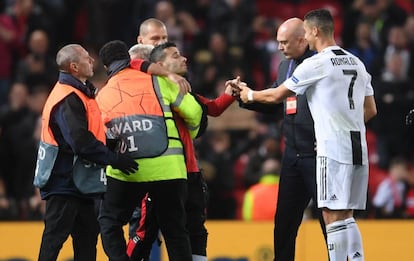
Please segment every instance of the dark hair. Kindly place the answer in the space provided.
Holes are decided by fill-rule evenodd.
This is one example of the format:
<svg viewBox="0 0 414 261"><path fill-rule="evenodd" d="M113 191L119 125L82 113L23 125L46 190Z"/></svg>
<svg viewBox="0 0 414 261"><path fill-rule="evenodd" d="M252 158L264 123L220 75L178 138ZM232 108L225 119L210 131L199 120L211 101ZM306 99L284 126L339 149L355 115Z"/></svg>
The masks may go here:
<svg viewBox="0 0 414 261"><path fill-rule="evenodd" d="M334 25L333 18L331 14L328 10L324 9L318 9L310 11L304 16L304 20L316 27L325 35L329 35L333 34L334 30Z"/></svg>
<svg viewBox="0 0 414 261"><path fill-rule="evenodd" d="M99 52L99 56L102 62L105 66L109 66L112 62L119 60L124 60L128 59L129 60L130 58L127 45L122 41L118 40L114 40L107 43L101 48Z"/></svg>
<svg viewBox="0 0 414 261"><path fill-rule="evenodd" d="M164 49L172 47L176 47L176 44L172 42L167 42L162 44L161 44L154 47L150 54L150 59L149 57L150 62L156 62L163 61L165 58L166 54L164 53Z"/></svg>

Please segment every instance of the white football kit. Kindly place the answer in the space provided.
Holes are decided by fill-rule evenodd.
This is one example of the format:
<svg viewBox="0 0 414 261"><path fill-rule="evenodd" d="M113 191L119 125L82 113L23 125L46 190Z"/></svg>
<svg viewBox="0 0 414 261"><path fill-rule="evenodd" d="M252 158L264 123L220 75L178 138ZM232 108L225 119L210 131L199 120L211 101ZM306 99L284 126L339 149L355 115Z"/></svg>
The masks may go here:
<svg viewBox="0 0 414 261"><path fill-rule="evenodd" d="M371 78L364 65L357 57L337 46L330 46L306 60L296 68L292 76L283 83L287 88L298 94L306 94L309 106L314 122L315 133L317 144L317 174L318 196L318 207L327 207L331 209L365 209L366 203L366 195L368 183L368 158L365 129L364 114L364 104L365 96L373 96L373 90L371 83Z"/></svg>

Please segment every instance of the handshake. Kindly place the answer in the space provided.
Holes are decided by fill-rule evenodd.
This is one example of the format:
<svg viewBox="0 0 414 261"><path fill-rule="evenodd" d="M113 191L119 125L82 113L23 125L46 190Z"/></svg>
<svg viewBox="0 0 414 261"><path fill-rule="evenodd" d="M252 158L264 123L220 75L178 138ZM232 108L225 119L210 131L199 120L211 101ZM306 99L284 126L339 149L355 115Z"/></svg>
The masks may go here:
<svg viewBox="0 0 414 261"><path fill-rule="evenodd" d="M236 97L244 103L248 103L253 102L253 91L249 88L245 82L241 82L240 80L240 76L239 76L234 79L226 81L225 85L226 89L226 93L231 95L234 97Z"/></svg>

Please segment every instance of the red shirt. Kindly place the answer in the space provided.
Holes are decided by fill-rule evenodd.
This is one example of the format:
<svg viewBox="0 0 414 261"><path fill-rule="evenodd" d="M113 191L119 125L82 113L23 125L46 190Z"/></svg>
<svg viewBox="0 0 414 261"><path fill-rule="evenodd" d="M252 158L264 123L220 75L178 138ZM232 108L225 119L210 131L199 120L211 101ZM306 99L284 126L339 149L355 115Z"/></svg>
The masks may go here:
<svg viewBox="0 0 414 261"><path fill-rule="evenodd" d="M188 173L193 172L198 172L200 171L198 166L197 161L195 154L195 149L193 143L193 141L190 136L186 126L183 120L179 117L175 117L175 119L180 136L183 143L184 150L186 162L187 171ZM197 97L199 101L207 106L207 115L211 116L216 117L220 115L231 105L235 98L230 95L224 93L213 100L204 97L199 95Z"/></svg>
<svg viewBox="0 0 414 261"><path fill-rule="evenodd" d="M176 115L174 116L179 133L181 139L183 144L186 163L187 171L188 173L193 172L200 172L197 162L195 154L195 149L187 128L183 120L178 116ZM233 102L236 99L230 95L224 93L214 100L198 95L197 96L199 101L207 106L207 114L210 116L216 117L222 114ZM139 59L131 60L131 68L141 70L141 66L144 61Z"/></svg>

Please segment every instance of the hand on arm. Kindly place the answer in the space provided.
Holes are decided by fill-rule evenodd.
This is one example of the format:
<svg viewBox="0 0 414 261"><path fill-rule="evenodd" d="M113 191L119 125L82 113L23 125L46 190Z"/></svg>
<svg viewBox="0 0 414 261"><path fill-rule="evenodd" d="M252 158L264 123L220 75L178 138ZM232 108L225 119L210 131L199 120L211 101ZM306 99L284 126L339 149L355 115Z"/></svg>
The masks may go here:
<svg viewBox="0 0 414 261"><path fill-rule="evenodd" d="M177 74L173 73L172 73L160 65L152 62L148 68L148 73L161 76L165 76L172 81L178 85L181 94L186 94L186 93L191 91L191 86L189 82L183 77Z"/></svg>
<svg viewBox="0 0 414 261"><path fill-rule="evenodd" d="M191 92L191 86L187 80L183 77L177 74L173 73L168 73L168 75L167 75L170 80L174 82L179 86L180 92L181 94L185 94L189 92Z"/></svg>

